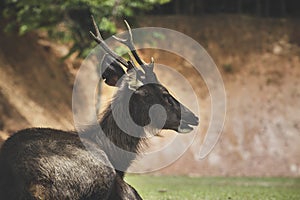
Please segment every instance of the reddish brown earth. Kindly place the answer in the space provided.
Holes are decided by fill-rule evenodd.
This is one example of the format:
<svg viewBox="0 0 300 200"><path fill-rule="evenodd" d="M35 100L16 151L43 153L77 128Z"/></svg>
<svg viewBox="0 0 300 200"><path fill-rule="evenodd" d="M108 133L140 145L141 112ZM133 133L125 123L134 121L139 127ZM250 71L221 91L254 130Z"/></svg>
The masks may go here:
<svg viewBox="0 0 300 200"><path fill-rule="evenodd" d="M210 155L202 160L197 160L196 156L208 126L210 114L210 105L209 94L204 82L184 59L162 52L147 50L142 51L146 60L151 56L155 57L156 62L170 66L184 75L192 85L199 99L201 123L198 132L198 137L190 149L174 164L155 173L164 174L208 175L267 176L300 176L300 170L300 36L299 21L284 19L255 19L248 17L227 16L180 17L146 17L137 22L143 26L158 26L177 30L191 37L204 46L216 63L223 77L227 96L227 109L225 125L220 140ZM42 36L32 34L21 37L14 35L6 35L0 32L0 141L4 140L16 130L33 126L61 128L69 130L73 128L71 105L72 84L76 70L80 64L72 58L63 62L59 61L59 56L66 51L66 47L50 42ZM164 83L180 98L184 96L181 100L188 103L190 97L163 70L157 69L157 73ZM152 139L153 146L162 144L174 137L174 133L168 132L162 137L156 137ZM192 51L179 42L172 40L170 44L175 45L187 52ZM170 155L166 153L151 162L158 162ZM107 100L109 93L105 90L104 96Z"/></svg>

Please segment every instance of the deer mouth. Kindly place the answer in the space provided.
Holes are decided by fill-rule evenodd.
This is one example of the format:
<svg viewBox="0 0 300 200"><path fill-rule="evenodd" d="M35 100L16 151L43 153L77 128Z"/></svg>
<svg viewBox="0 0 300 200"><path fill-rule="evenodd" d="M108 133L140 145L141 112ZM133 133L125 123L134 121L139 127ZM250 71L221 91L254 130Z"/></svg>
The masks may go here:
<svg viewBox="0 0 300 200"><path fill-rule="evenodd" d="M180 125L178 127L178 133L188 133L192 131L193 129L194 128L190 126L197 126L199 123L198 119L196 116L193 120L189 121L183 120L185 119L181 120L180 121Z"/></svg>

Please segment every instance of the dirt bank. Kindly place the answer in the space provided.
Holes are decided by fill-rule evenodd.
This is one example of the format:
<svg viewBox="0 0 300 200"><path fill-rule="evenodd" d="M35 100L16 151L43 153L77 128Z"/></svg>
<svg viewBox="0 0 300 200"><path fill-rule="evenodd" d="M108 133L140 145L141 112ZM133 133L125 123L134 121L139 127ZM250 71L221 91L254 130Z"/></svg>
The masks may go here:
<svg viewBox="0 0 300 200"><path fill-rule="evenodd" d="M218 66L224 80L227 96L227 113L225 125L221 139L211 154L203 160L197 160L195 156L199 150L200 141L196 142L177 162L157 173L171 174L173 173L195 175L203 175L296 176L300 176L300 86L300 52L299 48L300 40L299 21L283 19L255 19L247 17L227 16L180 17L168 16L162 17L148 16L139 21L140 26L158 26L177 30L191 37L197 41L207 50ZM64 49L35 34L18 37L14 35L6 35L0 31L0 141L6 139L8 135L19 129L34 126L47 126L66 129L72 129L71 97L73 76L79 64L69 61L61 62L57 52ZM155 57L156 62L172 67L187 77L197 94L201 102L200 112L202 121L199 134L202 138L209 123L210 109L209 93L202 79L194 75L192 67L184 59L171 56L164 52L149 51L143 51L146 60L151 56ZM178 92L184 93L169 76L164 76L164 81ZM170 45L177 45L185 51L190 52L180 42L170 41ZM168 139L168 137L154 138L153 143L160 143ZM166 154L161 155L159 159L165 159L170 155ZM167 136L171 138L175 135L171 133Z"/></svg>

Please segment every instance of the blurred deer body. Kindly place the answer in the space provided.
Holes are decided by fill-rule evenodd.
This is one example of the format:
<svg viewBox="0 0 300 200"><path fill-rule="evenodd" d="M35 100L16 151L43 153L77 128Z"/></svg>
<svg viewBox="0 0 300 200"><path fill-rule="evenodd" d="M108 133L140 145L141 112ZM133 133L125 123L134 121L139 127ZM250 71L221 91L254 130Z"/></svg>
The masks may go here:
<svg viewBox="0 0 300 200"><path fill-rule="evenodd" d="M123 180L124 172L142 149L142 144L146 142L145 126L153 130L170 129L182 133L186 133L193 130L192 126L198 125L198 118L171 95L165 87L160 84L153 70L154 60L147 64L138 55L133 43L131 30L126 21L129 32L129 39L114 38L129 47L141 70L132 61L128 61L114 53L106 44L100 34L98 27L93 19L96 34L91 33L95 40L107 53L102 60L102 77L106 84L119 88L112 101L99 121L100 129L98 125L94 125L79 133L43 128L34 128L22 130L16 133L4 143L0 151L0 199L12 200L23 199L108 199L115 200L120 199L137 200L142 199L133 187L128 184ZM152 109L154 105L159 105L164 108L164 112L158 109Z"/></svg>

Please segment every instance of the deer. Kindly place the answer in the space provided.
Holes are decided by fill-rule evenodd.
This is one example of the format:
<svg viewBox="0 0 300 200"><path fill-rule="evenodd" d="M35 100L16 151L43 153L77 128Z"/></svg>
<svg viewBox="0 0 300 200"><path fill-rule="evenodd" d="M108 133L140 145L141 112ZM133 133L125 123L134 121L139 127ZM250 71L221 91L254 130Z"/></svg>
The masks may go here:
<svg viewBox="0 0 300 200"><path fill-rule="evenodd" d="M0 150L0 199L10 200L25 199L65 199L80 200L84 199L133 200L143 199L132 186L125 182L124 177L126 171L131 164L143 150L148 138L146 134L151 130L170 129L182 134L191 132L199 123L199 119L194 113L172 96L165 86L160 83L154 71L154 61L152 57L150 63L146 63L139 55L133 41L133 36L129 24L125 21L128 31L128 38L113 37L119 42L127 46L134 57L127 60L117 54L106 44L93 17L92 21L95 32L90 31L92 37L106 52L102 61L101 77L107 85L118 88L110 103L97 121L97 125L93 125L81 131L66 131L49 128L29 128L18 131L5 141ZM152 109L154 105L159 105L158 109ZM135 123L133 127L125 124ZM130 155L121 152L133 152ZM124 130L124 123L128 130ZM150 133L156 134L155 130Z"/></svg>

